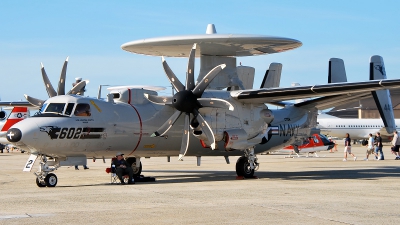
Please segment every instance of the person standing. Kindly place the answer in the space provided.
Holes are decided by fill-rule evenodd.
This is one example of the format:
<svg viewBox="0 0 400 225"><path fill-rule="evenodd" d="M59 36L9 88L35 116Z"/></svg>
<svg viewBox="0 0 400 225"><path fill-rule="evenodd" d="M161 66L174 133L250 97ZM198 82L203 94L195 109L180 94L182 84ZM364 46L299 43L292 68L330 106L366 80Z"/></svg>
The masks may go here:
<svg viewBox="0 0 400 225"><path fill-rule="evenodd" d="M363 160L368 161L369 155L374 154L377 159L378 155L374 152L374 137L373 139L371 132L369 135L368 143L367 145L366 158Z"/></svg>
<svg viewBox="0 0 400 225"><path fill-rule="evenodd" d="M88 169L90 169L86 166L88 165L83 165L83 167L85 170ZM79 170L78 165L75 165L75 170Z"/></svg>
<svg viewBox="0 0 400 225"><path fill-rule="evenodd" d="M343 161L347 161L347 154L352 155L354 157L354 161L356 161L357 157L351 152L351 141L349 133L346 133L345 144L344 153L344 157Z"/></svg>
<svg viewBox="0 0 400 225"><path fill-rule="evenodd" d="M384 155L382 150L383 146L382 143L382 139L380 135L380 132L378 132L376 133L375 142L375 146L376 144L375 151L376 155L380 154L380 158L379 156L378 160L384 160Z"/></svg>
<svg viewBox="0 0 400 225"><path fill-rule="evenodd" d="M398 135L398 132L396 131L394 131L394 135L393 137L392 144L393 148L392 146L393 151L396 156L395 160L400 160L399 150L400 148L400 139Z"/></svg>

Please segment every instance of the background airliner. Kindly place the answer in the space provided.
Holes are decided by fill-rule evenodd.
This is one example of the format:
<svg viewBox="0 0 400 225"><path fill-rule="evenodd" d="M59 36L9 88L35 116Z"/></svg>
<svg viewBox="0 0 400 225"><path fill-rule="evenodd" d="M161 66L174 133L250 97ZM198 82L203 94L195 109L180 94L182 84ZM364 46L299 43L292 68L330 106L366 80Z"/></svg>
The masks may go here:
<svg viewBox="0 0 400 225"><path fill-rule="evenodd" d="M317 121L318 127L321 131L322 135L323 134L340 138L344 138L346 133L349 133L351 138L354 140L357 139L367 139L369 134L370 133L374 135L378 132L380 132L383 139L386 140L391 140L394 135L387 132L382 119L348 119L340 118L325 114L319 114ZM400 126L400 119L395 119L396 131Z"/></svg>

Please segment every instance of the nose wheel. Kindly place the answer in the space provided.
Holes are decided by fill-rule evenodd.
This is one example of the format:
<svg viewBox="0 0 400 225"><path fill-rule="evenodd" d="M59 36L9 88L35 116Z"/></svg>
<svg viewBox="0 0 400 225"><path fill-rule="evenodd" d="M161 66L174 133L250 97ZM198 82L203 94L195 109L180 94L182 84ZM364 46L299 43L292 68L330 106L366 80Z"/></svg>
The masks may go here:
<svg viewBox="0 0 400 225"><path fill-rule="evenodd" d="M45 183L47 187L55 187L57 183L58 179L56 175L52 173L50 173L46 176L45 181Z"/></svg>
<svg viewBox="0 0 400 225"><path fill-rule="evenodd" d="M54 171L60 166L58 161L56 159L48 160L46 156L42 155L40 157L40 161L39 170L33 174L37 175L36 176L36 183L38 187L55 187L57 184L58 180L57 176L53 173L50 173Z"/></svg>
<svg viewBox="0 0 400 225"><path fill-rule="evenodd" d="M40 179L38 178L36 178L36 183L38 187L46 187L46 185L44 181L40 181Z"/></svg>

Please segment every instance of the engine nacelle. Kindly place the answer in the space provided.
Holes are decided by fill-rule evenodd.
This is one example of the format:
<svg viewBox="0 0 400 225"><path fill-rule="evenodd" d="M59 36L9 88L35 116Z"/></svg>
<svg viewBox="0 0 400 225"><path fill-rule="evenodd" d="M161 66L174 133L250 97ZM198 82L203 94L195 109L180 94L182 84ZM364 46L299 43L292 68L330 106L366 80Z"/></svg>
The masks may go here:
<svg viewBox="0 0 400 225"><path fill-rule="evenodd" d="M122 102L130 104L144 104L150 102L145 98L144 94L154 95L156 96L158 95L156 91L149 90L145 89L135 88L120 88L116 87L115 89L111 89L110 94L114 95L113 96L113 100L116 102Z"/></svg>
<svg viewBox="0 0 400 225"><path fill-rule="evenodd" d="M0 120L2 120L6 119L7 114L6 113L5 111L0 111Z"/></svg>
<svg viewBox="0 0 400 225"><path fill-rule="evenodd" d="M271 110L267 109L264 109L260 111L260 116L265 122L265 123L269 124L274 120L274 116Z"/></svg>
<svg viewBox="0 0 400 225"><path fill-rule="evenodd" d="M226 130L224 133L224 138L225 144L224 146L227 151L238 149L242 150L247 148L249 145L248 140L247 142L248 135L245 130L241 129L233 129L229 130Z"/></svg>

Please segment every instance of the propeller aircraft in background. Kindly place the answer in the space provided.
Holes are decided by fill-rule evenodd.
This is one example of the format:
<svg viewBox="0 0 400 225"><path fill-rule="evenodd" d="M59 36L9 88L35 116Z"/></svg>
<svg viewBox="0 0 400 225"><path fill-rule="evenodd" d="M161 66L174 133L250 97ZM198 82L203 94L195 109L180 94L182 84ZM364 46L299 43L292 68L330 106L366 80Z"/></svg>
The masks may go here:
<svg viewBox="0 0 400 225"><path fill-rule="evenodd" d="M29 117L29 111L27 107L23 107L17 106L16 107L12 107L12 109L7 118L6 113L4 110L0 111L1 114L4 115L4 120L0 125L0 143L7 144L9 143L6 138L6 134L8 130L10 127L28 117Z"/></svg>
<svg viewBox="0 0 400 225"><path fill-rule="evenodd" d="M42 67L42 75L50 98L45 101L26 96L27 100L33 105L41 107L40 113L13 125L6 133L7 140L17 146L30 152L30 156L23 170L30 172L36 160L40 160L39 169L35 174L38 187L55 187L59 178L53 173L59 167L86 163L87 158L112 158L118 152L124 152L136 175L140 175L142 168L141 157L165 157L178 156L181 160L186 156L196 156L200 165L201 156L224 156L228 164L230 156L240 156L236 163L236 175L251 178L259 166L257 154L268 151L277 150L290 145L300 145L311 136L315 131L318 110L326 104L332 105L332 99L348 99L354 97L368 95L377 90L400 87L400 79L388 80L384 79L355 82L332 83L320 85L253 89L254 67L236 66L236 57L278 53L302 46L301 42L293 39L269 36L251 35L217 34L214 25L209 25L205 35L192 35L176 37L152 38L130 42L121 46L124 50L140 54L174 57L189 56L185 82L181 82L162 57L162 65L169 81L176 92L173 96L159 96L155 89L124 86L112 88L106 99L86 97L60 91L55 92ZM195 82L194 69L195 57L200 57L200 72ZM282 101L301 98L314 98L297 104L287 104ZM265 103L285 106L276 110L268 109ZM384 66L380 57L374 64ZM66 79L63 72L59 81ZM266 87L275 85L261 84Z"/></svg>
<svg viewBox="0 0 400 225"><path fill-rule="evenodd" d="M293 159L292 154L296 154L298 158L300 153L307 153L307 158L309 155L309 153L314 153L316 157L318 157L317 152L330 150L335 147L335 143L331 141L325 136L321 134L313 134L313 135L303 142L301 146L296 146L290 145L285 147L278 151L278 152L285 153L289 153L289 157Z"/></svg>

